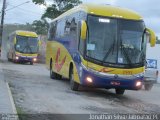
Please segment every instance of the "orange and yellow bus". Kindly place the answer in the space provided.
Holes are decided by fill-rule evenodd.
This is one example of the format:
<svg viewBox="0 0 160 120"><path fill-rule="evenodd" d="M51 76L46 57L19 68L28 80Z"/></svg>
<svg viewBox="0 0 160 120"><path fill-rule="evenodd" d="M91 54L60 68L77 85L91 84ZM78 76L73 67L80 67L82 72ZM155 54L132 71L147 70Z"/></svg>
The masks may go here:
<svg viewBox="0 0 160 120"><path fill-rule="evenodd" d="M50 72L50 77L56 79L60 79L62 76L70 79L70 83L71 89L77 91L80 85L87 86L110 89L114 88L117 94L123 94L125 90L137 90L141 89L144 78L144 74L146 61L146 44L148 40L153 47L155 44L155 35L153 31L145 26L145 24L141 16L135 12L130 10L118 7L107 5L99 5L85 4L76 7L66 12L55 19L51 22L49 31L48 38L46 53L46 64Z"/></svg>
<svg viewBox="0 0 160 120"><path fill-rule="evenodd" d="M8 52L7 56L8 60L11 60L15 62L27 63L28 61L31 64L35 63L36 61L37 63L37 59L39 47L39 43L38 36L35 32L25 31L18 30L9 35L8 40Z"/></svg>

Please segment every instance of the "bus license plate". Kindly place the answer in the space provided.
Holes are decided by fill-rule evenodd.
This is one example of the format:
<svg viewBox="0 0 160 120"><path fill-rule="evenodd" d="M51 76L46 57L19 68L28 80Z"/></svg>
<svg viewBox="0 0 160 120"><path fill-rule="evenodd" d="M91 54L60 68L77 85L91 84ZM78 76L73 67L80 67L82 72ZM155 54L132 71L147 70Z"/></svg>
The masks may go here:
<svg viewBox="0 0 160 120"><path fill-rule="evenodd" d="M112 85L119 86L120 84L120 82L116 81L111 81L110 85L111 84Z"/></svg>

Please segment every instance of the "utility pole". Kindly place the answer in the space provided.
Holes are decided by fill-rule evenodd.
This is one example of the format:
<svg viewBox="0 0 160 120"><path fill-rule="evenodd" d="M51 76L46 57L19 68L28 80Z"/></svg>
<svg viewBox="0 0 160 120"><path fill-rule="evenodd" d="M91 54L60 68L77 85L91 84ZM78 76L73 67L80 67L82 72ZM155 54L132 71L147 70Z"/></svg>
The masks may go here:
<svg viewBox="0 0 160 120"><path fill-rule="evenodd" d="M2 12L1 19L0 33L0 55L1 57L2 44L2 40L3 30L4 18L6 6L6 0L3 0Z"/></svg>
<svg viewBox="0 0 160 120"><path fill-rule="evenodd" d="M1 57L2 44L3 34L3 30L4 20L5 12L13 9L18 7L22 5L30 2L31 1L27 1L18 5L6 10L6 0L3 0L2 12L1 10L2 14L1 15L1 19L0 32L0 55Z"/></svg>
<svg viewBox="0 0 160 120"><path fill-rule="evenodd" d="M1 10L2 13L1 18L0 34L0 53L1 53L2 44L2 40L3 30L4 18L6 6L6 0L3 0L2 12ZM1 55L2 54L0 54L0 55Z"/></svg>

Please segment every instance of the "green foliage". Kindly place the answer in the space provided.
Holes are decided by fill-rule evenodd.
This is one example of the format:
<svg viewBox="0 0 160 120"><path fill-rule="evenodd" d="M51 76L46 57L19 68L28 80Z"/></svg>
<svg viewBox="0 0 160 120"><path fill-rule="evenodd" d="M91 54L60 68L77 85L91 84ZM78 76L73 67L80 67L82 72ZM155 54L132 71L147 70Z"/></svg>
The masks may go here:
<svg viewBox="0 0 160 120"><path fill-rule="evenodd" d="M45 0L31 0L36 4L44 4L45 2Z"/></svg>
<svg viewBox="0 0 160 120"><path fill-rule="evenodd" d="M75 6L80 5L78 4L83 3L79 0L52 0L53 2L53 4L51 6L47 7L46 11L45 12L42 16L42 20L44 18L48 18L53 19L60 15L61 14L74 7ZM46 4L45 1L46 0L31 0L36 4L44 4L44 5Z"/></svg>
<svg viewBox="0 0 160 120"><path fill-rule="evenodd" d="M47 18L51 18L49 19L55 18L61 14L62 14L62 12L58 10L57 11L56 5L53 4L53 5L47 8L45 12L42 16L42 19Z"/></svg>
<svg viewBox="0 0 160 120"><path fill-rule="evenodd" d="M47 33L47 29L48 31L49 26L48 22L44 19L40 20L36 20L32 23L32 27L33 27L37 34L44 35L48 34Z"/></svg>

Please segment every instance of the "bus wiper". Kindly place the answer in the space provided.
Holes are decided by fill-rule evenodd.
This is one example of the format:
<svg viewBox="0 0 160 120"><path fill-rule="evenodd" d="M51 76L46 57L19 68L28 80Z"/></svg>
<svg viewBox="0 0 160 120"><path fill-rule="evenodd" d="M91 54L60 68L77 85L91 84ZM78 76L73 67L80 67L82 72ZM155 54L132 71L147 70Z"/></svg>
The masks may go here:
<svg viewBox="0 0 160 120"><path fill-rule="evenodd" d="M30 48L29 44L27 44L22 51L24 53L25 53L24 50L26 49L30 49L30 52L33 53L31 47Z"/></svg>
<svg viewBox="0 0 160 120"><path fill-rule="evenodd" d="M139 61L141 57L141 62L144 62L146 59L146 55L144 53L143 48L140 53Z"/></svg>
<svg viewBox="0 0 160 120"><path fill-rule="evenodd" d="M115 42L115 38L114 41L112 45L111 46L103 59L102 63L103 61L103 64L105 60L106 60L110 53L114 51Z"/></svg>
<svg viewBox="0 0 160 120"><path fill-rule="evenodd" d="M146 54L144 52L144 45L143 47L144 41L144 37L145 31L144 29L142 42L141 45L142 43L142 48L140 53L140 57L139 60L141 58L142 62L141 60L142 63L146 61ZM142 56L143 57L141 57L141 56Z"/></svg>
<svg viewBox="0 0 160 120"><path fill-rule="evenodd" d="M26 45L21 52L24 53L25 48L26 50L27 45Z"/></svg>
<svg viewBox="0 0 160 120"><path fill-rule="evenodd" d="M127 52L124 47L122 43L122 38L120 41L121 52L122 51L124 55L127 60L127 61L129 64L129 66L132 66L132 63Z"/></svg>
<svg viewBox="0 0 160 120"><path fill-rule="evenodd" d="M28 48L29 48L31 53L33 53L31 48L28 43Z"/></svg>

